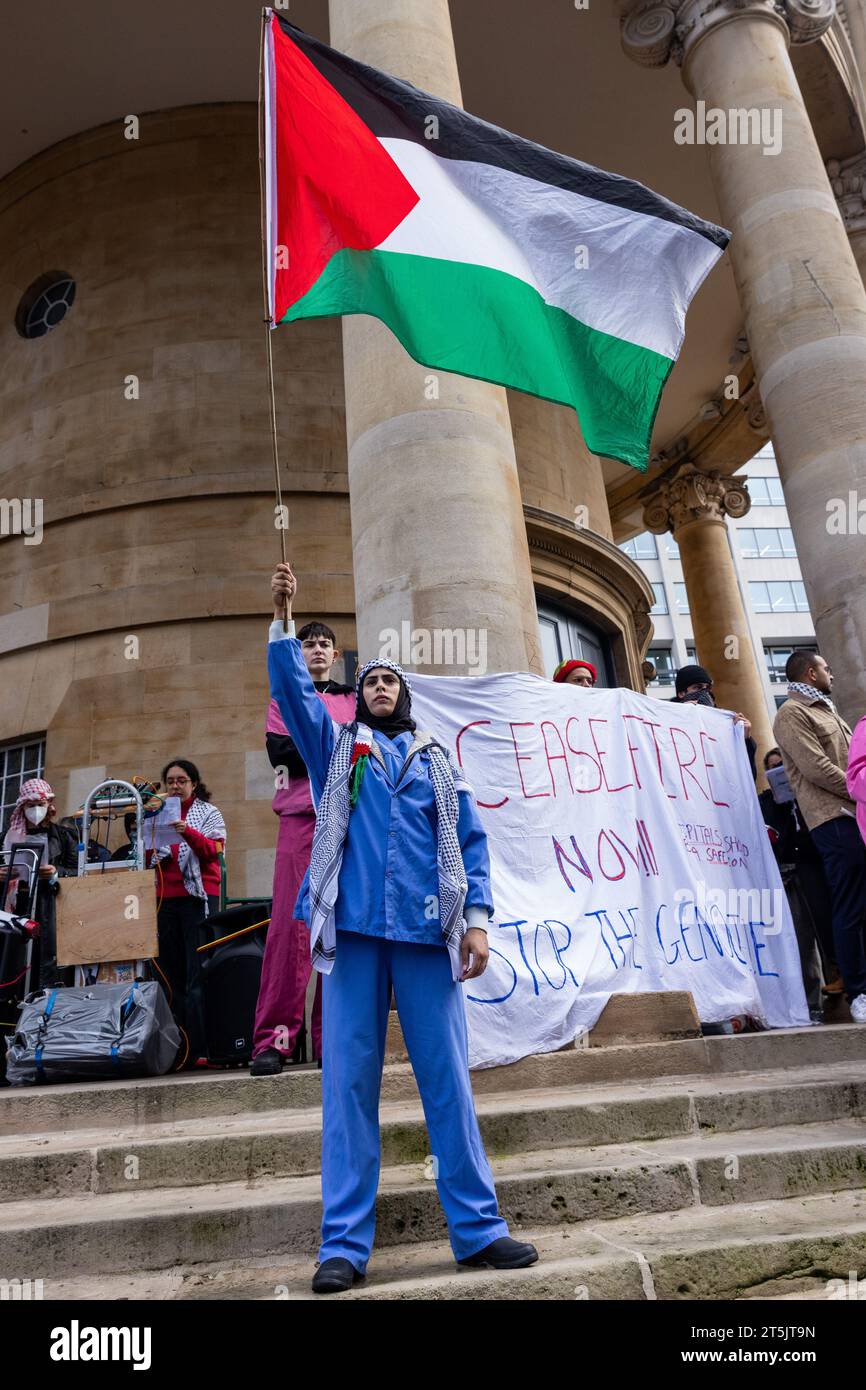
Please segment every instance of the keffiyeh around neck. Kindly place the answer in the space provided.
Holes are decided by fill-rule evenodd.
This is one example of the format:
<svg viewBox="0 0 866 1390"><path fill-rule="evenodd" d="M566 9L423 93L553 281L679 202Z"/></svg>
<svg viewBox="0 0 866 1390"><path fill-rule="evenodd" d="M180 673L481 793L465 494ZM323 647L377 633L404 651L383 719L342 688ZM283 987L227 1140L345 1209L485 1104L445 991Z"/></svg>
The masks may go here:
<svg viewBox="0 0 866 1390"><path fill-rule="evenodd" d="M335 745L317 811L309 870L310 933L312 966L325 975L333 969L337 944L336 909L339 876L351 813L350 780L357 747L372 749L375 741L371 727L356 723L335 727ZM409 751L429 750L429 774L435 798L437 816L436 851L439 920L450 961L453 981L458 982L462 973L461 942L466 929L464 905L468 887L457 830L459 810L458 791L472 792L450 750L428 735L417 733Z"/></svg>
<svg viewBox="0 0 866 1390"><path fill-rule="evenodd" d="M417 726L411 716L411 688L401 667L388 659L375 659L366 663L359 672L356 681L356 720L381 733L388 737L392 737L401 732L414 732ZM392 713L386 717L374 715L369 708L363 694L363 682L369 671L382 668L392 671L399 677L401 684L397 702Z"/></svg>
<svg viewBox="0 0 866 1390"><path fill-rule="evenodd" d="M813 701L818 700L825 702L835 713L835 706L829 694L819 690L813 685L803 682L790 682L788 686L788 692L799 694Z"/></svg>
<svg viewBox="0 0 866 1390"><path fill-rule="evenodd" d="M217 807L210 803L194 797L185 818L186 825L211 839L226 842L226 830L223 818ZM209 911L207 895L204 888L198 857L189 844L182 840L178 850L178 864L187 894L202 901L205 918ZM161 859L170 857L171 848L165 848L157 852L156 858ZM147 822L145 822L145 846L147 843Z"/></svg>

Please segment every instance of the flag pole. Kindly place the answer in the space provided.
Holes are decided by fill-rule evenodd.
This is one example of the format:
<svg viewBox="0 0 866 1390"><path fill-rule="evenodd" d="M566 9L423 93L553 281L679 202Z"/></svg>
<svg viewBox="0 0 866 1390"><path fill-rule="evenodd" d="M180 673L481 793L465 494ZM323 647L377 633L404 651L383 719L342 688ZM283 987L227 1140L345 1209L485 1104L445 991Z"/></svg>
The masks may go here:
<svg viewBox="0 0 866 1390"><path fill-rule="evenodd" d="M276 515L282 523L282 500L279 461L273 362L271 339L271 314L269 298L269 276L272 268L268 263L268 237L265 156L265 118L264 95L265 69L265 37L269 8L263 7L261 14L258 107L258 138L260 197L262 274L264 322L266 341L267 374L275 490ZM281 563L288 563L286 550L285 527L279 524ZM288 600L285 601L283 619L283 632L288 633Z"/></svg>

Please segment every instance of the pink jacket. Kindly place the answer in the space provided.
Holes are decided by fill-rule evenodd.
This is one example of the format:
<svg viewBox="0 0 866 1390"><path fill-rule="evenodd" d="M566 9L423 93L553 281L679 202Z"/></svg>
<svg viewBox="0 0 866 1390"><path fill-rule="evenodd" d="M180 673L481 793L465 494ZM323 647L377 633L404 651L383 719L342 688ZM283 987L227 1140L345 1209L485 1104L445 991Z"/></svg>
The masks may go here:
<svg viewBox="0 0 866 1390"><path fill-rule="evenodd" d="M308 777L290 776L287 786L277 789L272 804L273 810L281 816L307 814L311 817L315 815ZM327 706L333 719L339 722L349 722L355 718L356 700L354 693L336 694L319 692L319 696ZM272 699L269 705L265 732L284 735L288 733L276 702Z"/></svg>
<svg viewBox="0 0 866 1390"><path fill-rule="evenodd" d="M856 814L858 826L862 837L866 843L866 716L860 719L853 732L849 753L847 775L847 783L849 794L856 804Z"/></svg>

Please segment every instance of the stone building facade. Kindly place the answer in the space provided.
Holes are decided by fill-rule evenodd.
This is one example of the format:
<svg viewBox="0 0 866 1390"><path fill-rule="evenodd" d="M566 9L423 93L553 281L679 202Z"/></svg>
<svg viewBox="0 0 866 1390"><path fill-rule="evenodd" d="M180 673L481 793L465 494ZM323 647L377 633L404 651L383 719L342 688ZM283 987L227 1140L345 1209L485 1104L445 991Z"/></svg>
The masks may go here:
<svg viewBox="0 0 866 1390"><path fill-rule="evenodd" d="M580 61L601 67L651 105L657 80L665 131L671 99L726 107L781 106L786 139L773 159L752 147L720 145L687 151L688 178L671 138L669 186L647 150L631 160L629 131L619 133L623 171L732 228L731 252L697 298L683 356L666 393L647 476L588 454L572 411L482 383L440 374L434 388L381 324L364 318L300 323L273 333L281 467L291 555L300 579L299 614L329 621L346 651L369 655L387 628L486 628L488 669L546 670L538 608L578 625L604 647L607 681L643 690L642 663L651 635L652 586L617 544L645 529L673 528L680 546L700 661L715 668L721 703L755 713L759 745L771 736L749 641L733 663L720 653L745 620L735 578L724 561L722 514L750 504L734 474L772 434L819 643L836 669L840 702L851 720L866 712L866 572L863 534L828 534L827 500L844 494L866 499L866 229L863 207L863 0L670 0L665 4L619 2L567 18L585 27ZM157 774L170 756L198 762L228 823L231 892L268 892L274 833L263 738L268 573L277 557L262 315L254 73L189 76L190 102L163 104L170 77L142 57L140 91L153 93L133 140L107 97L102 121L75 127L10 164L0 182L0 465L5 495L43 499L42 543L0 538L0 742L45 738L45 768L66 813L102 775ZM555 61L562 6L543 16L523 71L548 123L538 130L520 125L520 102L478 62L485 22L506 59L518 60L517 39L485 3L467 8L431 0L311 0L297 21L349 52L456 102L475 92L483 115L599 165L618 167L604 140L545 103L545 63ZM53 271L75 280L75 300L58 328L37 337L21 336L21 299ZM228 46L238 13L221 0ZM182 25L172 41L195 51Z"/></svg>

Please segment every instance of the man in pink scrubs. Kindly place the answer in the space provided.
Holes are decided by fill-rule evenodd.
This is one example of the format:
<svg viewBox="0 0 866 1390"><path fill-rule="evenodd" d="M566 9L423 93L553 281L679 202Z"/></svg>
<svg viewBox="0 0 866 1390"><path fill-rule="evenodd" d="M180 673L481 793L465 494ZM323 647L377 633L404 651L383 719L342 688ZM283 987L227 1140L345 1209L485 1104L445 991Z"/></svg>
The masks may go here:
<svg viewBox="0 0 866 1390"><path fill-rule="evenodd" d="M276 772L277 789L272 805L279 818L271 921L268 932L255 1020L251 1076L277 1074L295 1048L297 1036L303 1026L306 991L311 972L309 928L292 914L297 895L310 859L315 816L306 768L281 718L276 702L271 700L266 725L266 742L270 761ZM323 622L310 622L298 634L305 663L316 689L336 722L350 722L355 716L356 699L353 688L331 681L331 668L340 655L333 631ZM312 1048L316 1058L321 1058L321 979L318 975L311 1021Z"/></svg>

